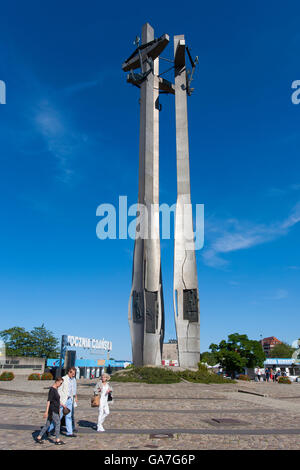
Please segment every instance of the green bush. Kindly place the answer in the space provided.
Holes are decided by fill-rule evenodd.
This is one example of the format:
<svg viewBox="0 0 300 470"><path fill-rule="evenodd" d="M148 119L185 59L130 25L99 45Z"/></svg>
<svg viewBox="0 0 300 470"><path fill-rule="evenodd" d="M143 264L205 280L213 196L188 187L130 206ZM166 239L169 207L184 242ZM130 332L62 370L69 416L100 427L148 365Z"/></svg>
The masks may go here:
<svg viewBox="0 0 300 470"><path fill-rule="evenodd" d="M121 382L138 382L152 384L161 384L176 383L180 382L180 378L176 376L172 370L160 368L152 367L132 367L130 371L123 374L121 373L112 375L111 380Z"/></svg>
<svg viewBox="0 0 300 470"><path fill-rule="evenodd" d="M222 375L218 375L212 372L209 372L209 370L202 370L194 371L186 370L184 371L179 371L175 373L179 375L179 377L190 382L197 383L201 383L210 384L214 383L217 384L232 383L236 383L236 382L230 379L225 379Z"/></svg>
<svg viewBox="0 0 300 470"><path fill-rule="evenodd" d="M53 375L49 372L45 372L47 373L43 373L41 376L41 380L53 380Z"/></svg>
<svg viewBox="0 0 300 470"><path fill-rule="evenodd" d="M286 384L290 384L292 383L290 379L289 378L284 376L280 376L278 379L278 383Z"/></svg>
<svg viewBox="0 0 300 470"><path fill-rule="evenodd" d="M142 367L136 369L136 373L141 376L143 380L150 384L176 383L180 382L180 380L173 371L169 369L149 367Z"/></svg>
<svg viewBox="0 0 300 470"><path fill-rule="evenodd" d="M0 376L0 381L10 381L14 379L15 377L13 373L11 372L3 372Z"/></svg>
<svg viewBox="0 0 300 470"><path fill-rule="evenodd" d="M201 362L198 362L198 370L204 372L208 372L209 370L205 364Z"/></svg>
<svg viewBox="0 0 300 470"><path fill-rule="evenodd" d="M184 370L186 371L174 371L169 369L153 367L132 367L131 370L125 373L119 373L111 375L111 381L122 382L136 382L152 384L164 384L179 383L183 379L190 382L199 383L237 383L234 381L226 379L208 370L207 367L201 364L200 370L196 371Z"/></svg>
<svg viewBox="0 0 300 470"><path fill-rule="evenodd" d="M40 380L41 378L40 374L38 373L33 373L28 376L28 380Z"/></svg>
<svg viewBox="0 0 300 470"><path fill-rule="evenodd" d="M111 375L111 377L110 382L114 381L115 382L143 382L140 377L133 373L129 373L125 374L115 374Z"/></svg>
<svg viewBox="0 0 300 470"><path fill-rule="evenodd" d="M251 381L250 377L248 375L240 374L238 378L240 380L247 381Z"/></svg>

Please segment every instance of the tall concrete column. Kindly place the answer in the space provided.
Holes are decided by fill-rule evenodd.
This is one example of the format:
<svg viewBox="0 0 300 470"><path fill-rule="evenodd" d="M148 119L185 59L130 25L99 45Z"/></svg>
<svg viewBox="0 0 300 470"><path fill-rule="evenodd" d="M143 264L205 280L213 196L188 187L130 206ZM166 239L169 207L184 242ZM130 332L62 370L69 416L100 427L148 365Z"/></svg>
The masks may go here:
<svg viewBox="0 0 300 470"><path fill-rule="evenodd" d="M133 265L132 288L129 302L128 315L131 334L133 361L134 365L161 365L161 360L163 339L164 335L164 312L161 273L160 243L159 232L159 107L158 103L159 91L159 57L153 59L153 69L140 84L140 120L139 165L139 188L138 203L141 223L137 225L137 238L135 242ZM142 29L142 45L154 40L154 30L147 22ZM151 61L147 60L147 56L142 56L142 73L148 72L151 67Z"/></svg>
<svg viewBox="0 0 300 470"><path fill-rule="evenodd" d="M196 367L200 359L200 320L199 297L195 251L193 237L193 222L191 202L190 187L189 147L188 134L187 97L187 78L185 58L186 54L185 40L183 35L174 36L175 85L176 142L177 164L177 196L175 226L174 265L174 304L175 320L178 344L179 363L180 367Z"/></svg>

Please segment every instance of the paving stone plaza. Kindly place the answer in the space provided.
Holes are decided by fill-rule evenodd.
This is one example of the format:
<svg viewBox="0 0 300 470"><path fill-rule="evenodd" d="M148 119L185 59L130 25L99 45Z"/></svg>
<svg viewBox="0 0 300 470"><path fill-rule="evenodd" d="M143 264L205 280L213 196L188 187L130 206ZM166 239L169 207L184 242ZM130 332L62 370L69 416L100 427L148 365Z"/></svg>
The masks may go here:
<svg viewBox="0 0 300 470"><path fill-rule="evenodd" d="M261 382L210 385L186 383L157 385L112 382L114 393L114 402L110 407L111 412L105 423L106 433L97 433L93 428L97 421L98 409L89 406L95 380L78 380L78 406L75 411L75 419L78 432L76 438L67 438L62 435L65 445L60 447L54 446L54 438L45 439L44 445L40 446L34 442L33 437L44 423L43 415L46 405L49 382L30 382L24 378L18 377L11 382L1 382L0 387L0 448L8 450L19 449L57 450L61 449L104 450L171 450L240 449L300 449L300 383L294 383L290 385Z"/></svg>

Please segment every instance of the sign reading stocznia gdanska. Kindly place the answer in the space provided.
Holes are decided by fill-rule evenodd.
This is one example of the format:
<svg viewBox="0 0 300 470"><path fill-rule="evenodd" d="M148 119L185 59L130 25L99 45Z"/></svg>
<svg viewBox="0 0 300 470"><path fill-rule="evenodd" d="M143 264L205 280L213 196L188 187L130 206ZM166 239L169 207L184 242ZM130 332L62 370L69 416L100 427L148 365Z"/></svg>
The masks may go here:
<svg viewBox="0 0 300 470"><path fill-rule="evenodd" d="M87 338L69 335L62 335L61 348L59 363L59 372L61 372L62 365L65 357L66 352L71 348L73 349L80 348L86 349L90 353L92 353L92 350L112 351L112 342L104 339L99 339ZM99 352L98 354L102 355Z"/></svg>
<svg viewBox="0 0 300 470"><path fill-rule="evenodd" d="M95 349L107 350L111 350L112 348L112 343L113 342L104 340L80 337L68 335L63 335L66 336L66 346L78 348Z"/></svg>

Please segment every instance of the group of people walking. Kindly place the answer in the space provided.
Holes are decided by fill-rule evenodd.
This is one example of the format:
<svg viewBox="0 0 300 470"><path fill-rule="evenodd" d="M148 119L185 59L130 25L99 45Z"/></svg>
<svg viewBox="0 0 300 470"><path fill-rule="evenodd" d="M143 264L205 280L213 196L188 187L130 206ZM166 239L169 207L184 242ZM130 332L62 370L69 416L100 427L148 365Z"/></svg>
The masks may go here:
<svg viewBox="0 0 300 470"><path fill-rule="evenodd" d="M258 381L264 380L268 382L272 381L276 382L280 376L283 376L287 374L279 369L275 370L271 368L262 369L258 368L255 369L256 379Z"/></svg>
<svg viewBox="0 0 300 470"><path fill-rule="evenodd" d="M66 431L65 437L76 437L74 433L78 431L75 429L74 410L77 406L77 396L76 371L75 367L71 367L64 377L57 377L53 385L49 391L47 405L44 415L46 422L39 434L35 439L37 443L41 444L45 441L42 440L43 436L55 430L55 445L61 445L65 443L60 438L61 419L64 415L65 419ZM100 395L98 421L96 430L99 432L104 432L103 423L109 412L108 399L109 395L112 391L112 387L109 385L110 375L103 372L99 381L96 385L94 391L94 395Z"/></svg>

